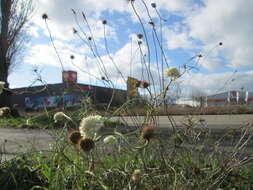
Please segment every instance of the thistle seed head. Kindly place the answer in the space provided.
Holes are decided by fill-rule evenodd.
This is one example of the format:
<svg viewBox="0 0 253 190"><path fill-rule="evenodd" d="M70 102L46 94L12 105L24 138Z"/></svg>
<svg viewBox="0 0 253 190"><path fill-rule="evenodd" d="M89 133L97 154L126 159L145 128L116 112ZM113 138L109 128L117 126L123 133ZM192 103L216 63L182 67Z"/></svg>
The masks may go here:
<svg viewBox="0 0 253 190"><path fill-rule="evenodd" d="M48 15L45 13L43 14L42 15L42 19L46 19L44 20L48 19Z"/></svg>
<svg viewBox="0 0 253 190"><path fill-rule="evenodd" d="M77 145L79 141L82 137L80 131L76 130L72 131L71 131L68 136L67 138L69 143L75 145Z"/></svg>
<svg viewBox="0 0 253 190"><path fill-rule="evenodd" d="M95 144L94 140L89 138L84 138L86 139L80 139L78 143L79 149L81 151L88 152L92 150L93 148L94 150Z"/></svg>

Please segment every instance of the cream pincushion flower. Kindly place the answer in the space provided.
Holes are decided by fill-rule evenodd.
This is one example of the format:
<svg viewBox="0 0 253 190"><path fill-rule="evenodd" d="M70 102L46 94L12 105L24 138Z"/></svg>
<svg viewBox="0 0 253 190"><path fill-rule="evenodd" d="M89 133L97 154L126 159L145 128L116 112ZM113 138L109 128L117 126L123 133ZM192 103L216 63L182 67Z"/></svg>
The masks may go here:
<svg viewBox="0 0 253 190"><path fill-rule="evenodd" d="M95 116L90 116L83 118L80 124L79 129L80 132L82 137L85 138L92 138L96 137L96 135L99 129L104 126L104 121L102 117L98 115L93 115Z"/></svg>
<svg viewBox="0 0 253 190"><path fill-rule="evenodd" d="M135 169L132 175L132 177L131 177L134 182L136 182L140 181L141 177L141 173L142 174L140 169Z"/></svg>
<svg viewBox="0 0 253 190"><path fill-rule="evenodd" d="M2 93L5 83L6 82L0 81L0 95Z"/></svg>
<svg viewBox="0 0 253 190"><path fill-rule="evenodd" d="M176 79L180 77L180 73L176 67L172 67L170 68L166 70L165 69L165 74L166 76L171 78L175 80Z"/></svg>
<svg viewBox="0 0 253 190"><path fill-rule="evenodd" d="M106 137L105 137L103 141L105 144L110 144L116 141L116 137L112 136L114 135L110 135Z"/></svg>
<svg viewBox="0 0 253 190"><path fill-rule="evenodd" d="M62 112L58 112L54 114L54 121L55 123L60 122L64 122L71 121L71 118L67 116L67 115Z"/></svg>

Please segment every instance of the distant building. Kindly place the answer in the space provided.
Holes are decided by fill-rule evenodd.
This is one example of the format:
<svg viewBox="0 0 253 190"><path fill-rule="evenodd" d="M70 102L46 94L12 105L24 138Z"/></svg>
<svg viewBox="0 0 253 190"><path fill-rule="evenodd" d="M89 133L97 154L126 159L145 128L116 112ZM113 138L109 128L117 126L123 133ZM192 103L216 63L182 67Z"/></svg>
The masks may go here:
<svg viewBox="0 0 253 190"><path fill-rule="evenodd" d="M186 106L196 107L200 106L200 102L191 98L180 98L176 100L175 103L179 105Z"/></svg>
<svg viewBox="0 0 253 190"><path fill-rule="evenodd" d="M12 105L16 104L20 107L27 109L35 109L47 107L73 106L80 106L83 98L89 97L94 104L107 104L110 102L112 94L115 94L111 106L117 106L123 104L126 100L127 96L127 92L125 90L115 89L97 86L77 83L77 73L74 71L63 71L62 78L63 82L61 83L38 86L20 88L16 88L12 89L11 102Z"/></svg>
<svg viewBox="0 0 253 190"><path fill-rule="evenodd" d="M213 106L230 105L246 105L253 106L253 92L243 91L227 91L229 92L225 92L217 94L207 96L207 105L209 106Z"/></svg>

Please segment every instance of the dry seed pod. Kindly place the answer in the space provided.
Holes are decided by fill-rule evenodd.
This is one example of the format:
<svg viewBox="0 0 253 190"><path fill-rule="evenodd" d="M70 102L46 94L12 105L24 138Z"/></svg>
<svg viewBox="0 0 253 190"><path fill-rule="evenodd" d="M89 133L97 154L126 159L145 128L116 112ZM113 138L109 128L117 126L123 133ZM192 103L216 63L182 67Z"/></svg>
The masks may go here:
<svg viewBox="0 0 253 190"><path fill-rule="evenodd" d="M88 152L92 150L93 148L94 150L95 144L94 140L89 138L84 138L86 139L80 139L78 143L79 150L81 151Z"/></svg>
<svg viewBox="0 0 253 190"><path fill-rule="evenodd" d="M67 138L69 143L75 145L77 145L79 141L82 137L80 131L76 130L72 131L71 131L68 136Z"/></svg>

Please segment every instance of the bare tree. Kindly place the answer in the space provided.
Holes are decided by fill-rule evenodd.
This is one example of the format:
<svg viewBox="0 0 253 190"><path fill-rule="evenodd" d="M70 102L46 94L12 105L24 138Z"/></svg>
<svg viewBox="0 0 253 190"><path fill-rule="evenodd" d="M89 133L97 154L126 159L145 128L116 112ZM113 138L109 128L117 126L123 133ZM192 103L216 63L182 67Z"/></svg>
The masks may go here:
<svg viewBox="0 0 253 190"><path fill-rule="evenodd" d="M32 0L0 0L1 2L0 7L1 11L0 16L0 71L0 81L5 82L5 88L9 88L8 77L10 71L17 62L18 64L17 58L20 54L23 48L22 46L26 40L27 36L25 30L28 19L30 17L33 10ZM9 93L5 90L0 95L0 107L5 106L9 106L10 102Z"/></svg>

